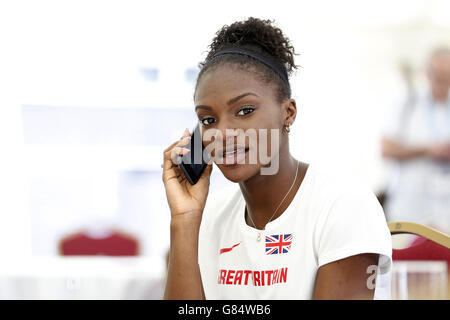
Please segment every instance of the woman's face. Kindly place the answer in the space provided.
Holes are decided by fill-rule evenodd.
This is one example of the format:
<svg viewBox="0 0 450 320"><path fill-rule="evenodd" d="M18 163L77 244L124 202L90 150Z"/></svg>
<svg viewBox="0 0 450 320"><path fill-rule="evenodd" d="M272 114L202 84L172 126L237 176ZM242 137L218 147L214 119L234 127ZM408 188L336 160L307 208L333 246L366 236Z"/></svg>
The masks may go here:
<svg viewBox="0 0 450 320"><path fill-rule="evenodd" d="M259 173L262 166L270 165L269 160L278 155L280 149L287 140L282 129L287 114L282 107L276 100L276 84L262 82L254 73L229 64L224 64L204 73L199 80L194 98L196 107L196 112L202 128L205 147L211 150L211 154L216 164L228 180L235 182L244 181ZM216 140L205 140L205 131L209 129L213 129L220 134ZM267 151L259 147L259 143L263 143ZM278 133L277 137L270 129L276 129ZM235 136L229 129L242 129L235 131ZM238 152L231 153L236 148ZM262 155L267 157L263 160ZM263 135L267 136L265 141Z"/></svg>

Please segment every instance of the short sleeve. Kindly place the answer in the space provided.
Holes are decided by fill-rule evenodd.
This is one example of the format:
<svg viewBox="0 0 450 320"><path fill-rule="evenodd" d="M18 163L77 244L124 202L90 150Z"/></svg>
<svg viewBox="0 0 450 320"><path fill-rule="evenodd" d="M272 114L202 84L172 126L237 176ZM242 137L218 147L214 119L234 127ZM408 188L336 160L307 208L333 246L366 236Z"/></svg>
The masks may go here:
<svg viewBox="0 0 450 320"><path fill-rule="evenodd" d="M350 256L362 253L376 253L391 256L392 252L392 242L390 232L387 225L383 210L375 196L370 190L358 190L351 192L347 192L336 199L330 208L323 226L318 246L318 262L319 266Z"/></svg>
<svg viewBox="0 0 450 320"><path fill-rule="evenodd" d="M375 253L379 255L376 283L375 297L379 299L388 299L390 296L390 282L392 259L392 240L382 208L375 196L369 189L350 192L346 192L336 199L330 208L327 217L324 221L323 226L318 245L318 263L319 267L334 261L359 254L368 253Z"/></svg>

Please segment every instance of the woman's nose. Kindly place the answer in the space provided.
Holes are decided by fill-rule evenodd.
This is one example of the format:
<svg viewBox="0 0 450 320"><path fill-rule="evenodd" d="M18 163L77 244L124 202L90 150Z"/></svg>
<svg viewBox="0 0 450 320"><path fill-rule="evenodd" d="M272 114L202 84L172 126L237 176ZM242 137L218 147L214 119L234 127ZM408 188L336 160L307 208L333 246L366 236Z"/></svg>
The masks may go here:
<svg viewBox="0 0 450 320"><path fill-rule="evenodd" d="M221 137L224 144L234 144L237 138L241 133L242 129L232 127L228 127L220 130Z"/></svg>
<svg viewBox="0 0 450 320"><path fill-rule="evenodd" d="M203 138L204 142L206 141L226 144L227 143L234 143L235 140L237 136L239 136L240 129L232 128L219 128L215 127L217 128L210 128L206 130L204 130L203 134Z"/></svg>

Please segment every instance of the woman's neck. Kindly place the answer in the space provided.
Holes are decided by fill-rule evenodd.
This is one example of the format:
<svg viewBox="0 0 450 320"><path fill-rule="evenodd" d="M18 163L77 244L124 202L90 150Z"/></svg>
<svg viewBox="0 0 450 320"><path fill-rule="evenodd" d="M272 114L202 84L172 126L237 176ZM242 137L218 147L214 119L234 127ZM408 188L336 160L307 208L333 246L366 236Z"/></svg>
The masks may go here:
<svg viewBox="0 0 450 320"><path fill-rule="evenodd" d="M252 219L257 229L263 229L268 222L275 219L285 211L293 199L303 180L307 169L307 165L294 159L288 151L279 154L279 169L276 175L264 175L258 174L243 182L239 183L241 191L246 202L247 212L247 225L253 226ZM292 188L280 207L279 205L288 192L292 185ZM296 180L294 184L294 179L296 175L297 167L298 163L298 172ZM274 216L275 209L277 211ZM251 219L248 218L250 214Z"/></svg>

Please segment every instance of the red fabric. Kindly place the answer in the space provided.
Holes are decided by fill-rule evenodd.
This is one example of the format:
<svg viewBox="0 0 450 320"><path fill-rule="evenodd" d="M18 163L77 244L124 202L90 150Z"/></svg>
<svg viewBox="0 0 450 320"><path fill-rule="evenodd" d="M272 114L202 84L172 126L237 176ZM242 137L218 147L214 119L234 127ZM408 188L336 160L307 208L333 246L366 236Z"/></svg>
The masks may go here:
<svg viewBox="0 0 450 320"><path fill-rule="evenodd" d="M394 249L392 256L393 260L418 260L441 261L445 261L450 265L450 249L449 249L423 237L419 237L419 238L415 240L410 247L403 249Z"/></svg>
<svg viewBox="0 0 450 320"><path fill-rule="evenodd" d="M96 239L98 238L92 238L82 233L75 234L64 239L60 242L60 255L95 255L118 256L134 256L138 255L138 242L130 236L115 232L104 238Z"/></svg>

